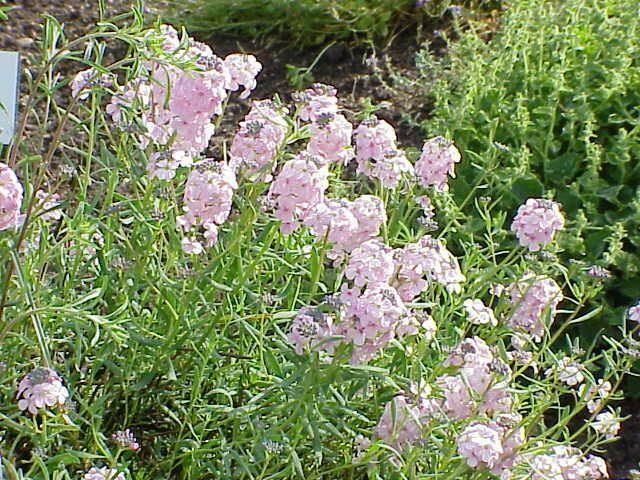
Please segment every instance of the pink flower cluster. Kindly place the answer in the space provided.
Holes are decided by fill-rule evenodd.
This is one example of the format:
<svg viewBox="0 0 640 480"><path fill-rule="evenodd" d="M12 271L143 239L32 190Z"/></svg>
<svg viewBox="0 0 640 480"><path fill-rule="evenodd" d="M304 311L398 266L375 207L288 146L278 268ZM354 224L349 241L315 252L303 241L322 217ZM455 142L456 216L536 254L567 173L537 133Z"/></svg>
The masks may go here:
<svg viewBox="0 0 640 480"><path fill-rule="evenodd" d="M417 321L410 313L395 289L386 283L369 283L364 290L343 288L341 299L345 307L341 313L340 322L335 325L335 332L339 335L344 335L344 341L353 345L351 363L358 364L370 360L386 345L397 336L414 333L418 330Z"/></svg>
<svg viewBox="0 0 640 480"><path fill-rule="evenodd" d="M230 150L230 166L236 171L245 170L248 175L256 175L261 179L268 181L271 179L271 172L275 166L274 162L287 134L288 128L285 116L287 111L270 100L254 101L251 110L240 124L240 128L234 137Z"/></svg>
<svg viewBox="0 0 640 480"><path fill-rule="evenodd" d="M89 471L84 474L84 480L125 480L125 475L117 470L106 467L96 468L98 467L92 467Z"/></svg>
<svg viewBox="0 0 640 480"><path fill-rule="evenodd" d="M122 448L124 448L135 452L140 449L140 445L135 437L132 432L128 429L122 431L118 431L112 435L113 441Z"/></svg>
<svg viewBox="0 0 640 480"><path fill-rule="evenodd" d="M419 442L423 434L423 426L438 414L438 404L432 397L430 387L422 381L418 384L412 383L407 391L402 392L385 405L384 410L374 431L374 437L381 439L386 444L391 446L399 452L404 449Z"/></svg>
<svg viewBox="0 0 640 480"><path fill-rule="evenodd" d="M376 427L374 432L375 436L398 451L400 451L415 443L421 438L423 431L423 424L425 420L425 413L416 405L403 395L396 395L391 402L387 403Z"/></svg>
<svg viewBox="0 0 640 480"><path fill-rule="evenodd" d="M396 250L396 264L398 268L397 276L392 283L398 291L403 300L410 301L428 288L430 282L437 282L444 286L449 292L456 293L461 292L461 286L465 278L461 271L457 260L447 249L444 243L426 234L418 242L405 245L402 249Z"/></svg>
<svg viewBox="0 0 640 480"><path fill-rule="evenodd" d="M337 89L333 86L317 83L309 88L301 92L294 93L292 97L298 106L298 115L301 120L315 122L323 118L337 114L338 109Z"/></svg>
<svg viewBox="0 0 640 480"><path fill-rule="evenodd" d="M19 226L21 222L20 208L22 203L23 195L23 188L16 175L11 168L5 164L0 162L0 231Z"/></svg>
<svg viewBox="0 0 640 480"><path fill-rule="evenodd" d="M356 158L358 165L357 171L369 177L378 179L383 187L390 188L395 188L403 175L413 175L414 171L413 167L406 157L405 153L398 149L396 133L393 127L384 120L379 120L375 116L362 122L354 132L356 147Z"/></svg>
<svg viewBox="0 0 640 480"><path fill-rule="evenodd" d="M290 343L294 345L295 351L298 355L302 355L307 348L331 351L334 345L330 339L335 335L333 327L333 321L332 317L319 311L321 310L310 308L306 308L299 311L293 321L287 338Z"/></svg>
<svg viewBox="0 0 640 480"><path fill-rule="evenodd" d="M344 272L346 278L352 281L356 287L363 288L366 284L377 283L388 283L394 273L395 269L393 250L376 238L365 242L351 252L349 256L348 263Z"/></svg>
<svg viewBox="0 0 640 480"><path fill-rule="evenodd" d="M234 189L238 187L234 172L223 162L218 162L211 160L205 160L196 166L191 172L186 183L183 201L183 209L185 213L177 218L177 222L186 233L192 234L191 238L183 237L183 250L187 253L200 254L203 250L202 244L192 236L200 228L204 229L204 237L206 245L210 247L217 242L218 232L218 226L225 222L231 210Z"/></svg>
<svg viewBox="0 0 640 480"><path fill-rule="evenodd" d="M560 230L564 227L564 218L557 203L549 200L531 198L526 201L526 203L520 206L512 224L511 229L516 235L521 245L534 252L551 243L556 232Z"/></svg>
<svg viewBox="0 0 640 480"><path fill-rule="evenodd" d="M509 287L510 299L514 309L507 321L508 325L515 331L520 331L530 334L537 342L541 340L547 328L553 322L556 307L563 297L561 289L553 279L526 274L521 280L514 283ZM547 325L547 314L549 319L549 325Z"/></svg>
<svg viewBox="0 0 640 480"><path fill-rule="evenodd" d="M586 401L587 408L589 412L593 413L601 407L603 401L607 399L610 395L612 390L612 386L610 382L599 379L597 383L587 386L587 384L582 384L579 390L582 399Z"/></svg>
<svg viewBox="0 0 640 480"><path fill-rule="evenodd" d="M227 86L228 90L236 92L242 86L244 89L239 98L247 98L257 85L256 78L262 69L262 66L253 55L241 54L231 54L224 59L224 64L229 73L230 80Z"/></svg>
<svg viewBox="0 0 640 480"><path fill-rule="evenodd" d="M69 393L62 383L61 377L52 369L43 367L38 367L24 377L19 384L17 395L18 399L18 407L22 410L27 410L33 415L37 414L39 410L51 407L62 407L66 402L69 396Z"/></svg>
<svg viewBox="0 0 640 480"><path fill-rule="evenodd" d="M377 236L381 226L386 220L386 214L383 203L379 198L369 195L363 195L352 201L344 199L325 199L324 202L314 205L307 213L303 222L320 241L326 240L334 246L328 256L339 261L345 253L350 252L365 241Z"/></svg>
<svg viewBox="0 0 640 480"><path fill-rule="evenodd" d="M464 301L463 305L466 311L469 322L477 325L488 324L495 327L498 323L492 310L488 307L479 299L468 299Z"/></svg>
<svg viewBox="0 0 640 480"><path fill-rule="evenodd" d="M214 132L213 118L222 114L224 104L230 92L244 86L243 98L256 86L255 78L262 67L252 55L233 54L222 60L206 45L188 38L183 48L177 33L172 27L164 25L159 30L151 30L146 38L149 43L159 43L164 51L184 61L191 61L195 67L189 70L152 60L145 60L141 74L116 90L106 111L117 123L124 120L123 112L138 106L137 115L143 128L139 136L142 147L149 145L163 148L158 154L152 154L148 166L151 176L165 180L172 178L178 166L189 166L193 158L205 151ZM79 77L77 84L81 84L85 77Z"/></svg>
<svg viewBox="0 0 640 480"><path fill-rule="evenodd" d="M534 456L528 461L531 474L531 480L597 480L609 478L605 461L599 457L590 455L585 457L583 453L579 450L575 448L564 446L556 446L552 448L550 453L541 454Z"/></svg>
<svg viewBox="0 0 640 480"><path fill-rule="evenodd" d="M323 164L338 163L346 164L353 158L354 152L351 143L351 139L353 131L353 127L349 121L341 114L331 114L327 113L317 118L309 127L311 136L307 146L307 152L320 158Z"/></svg>
<svg viewBox="0 0 640 480"><path fill-rule="evenodd" d="M324 201L324 193L328 186L328 170L321 166L320 158L302 153L293 159L286 162L271 185L268 196L276 201L276 216L281 222L280 230L284 234L289 234L296 230L300 224L306 218L308 210Z"/></svg>
<svg viewBox="0 0 640 480"><path fill-rule="evenodd" d="M85 70L84 70L77 73L71 82L72 97L76 98L79 100L86 100L89 96L91 89L95 87L109 87L113 84L113 80L111 74L101 74L94 68L90 68Z"/></svg>
<svg viewBox="0 0 640 480"><path fill-rule="evenodd" d="M425 187L433 186L437 190L442 191L447 190L447 175L455 177L454 171L455 163L460 162L461 156L459 152L452 142L442 137L438 136L427 141L423 146L422 153L419 159L415 164L415 173L421 185Z"/></svg>
<svg viewBox="0 0 640 480"><path fill-rule="evenodd" d="M473 413L487 414L491 412L509 412L512 404L512 399L506 388L506 379L511 373L507 365L498 358L481 338L475 337L465 340L455 347L443 365L455 367L457 371L454 375L445 375L438 377L437 382L443 393L442 409L450 418L459 419L469 418Z"/></svg>
<svg viewBox="0 0 640 480"><path fill-rule="evenodd" d="M479 469L486 468L496 475L508 474L508 469L512 467L518 459L518 451L525 439L523 428L511 429L495 420L489 422L474 422L465 427L458 437L456 441L459 454L464 458L469 466Z"/></svg>

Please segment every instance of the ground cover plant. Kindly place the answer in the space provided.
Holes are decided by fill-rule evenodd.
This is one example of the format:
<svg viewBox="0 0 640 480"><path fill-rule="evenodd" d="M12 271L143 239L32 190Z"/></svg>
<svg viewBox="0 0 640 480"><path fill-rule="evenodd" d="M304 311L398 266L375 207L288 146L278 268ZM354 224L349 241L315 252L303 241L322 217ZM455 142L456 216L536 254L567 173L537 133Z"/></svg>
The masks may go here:
<svg viewBox="0 0 640 480"><path fill-rule="evenodd" d="M416 28L444 14L459 15L463 6L478 9L488 9L500 7L500 0L474 0L463 2L455 2L448 0L399 0L392 2L381 0L302 0L294 2L286 0L189 0L185 2L170 1L172 21L185 26L191 32L198 32L204 35L212 34L229 36L240 39L250 37L277 39L293 43L297 48L325 45L333 41L351 41L364 42L384 39L410 27Z"/></svg>
<svg viewBox="0 0 640 480"><path fill-rule="evenodd" d="M1 283L0 470L7 479L304 478L607 479L602 447L615 439L621 418L611 402L622 395L619 386L637 354L638 305L625 312L615 339L602 336L607 348L597 350L565 334L572 325L588 325L602 310L591 305L602 284L579 274L581 266L559 261L557 239L571 220L561 203L532 197L511 213L484 196L473 203L484 235L469 234L460 221L461 206L448 188L451 177L470 160L449 140L437 135L407 149L398 144L395 128L370 111L342 111L338 92L327 84L252 102L234 137L210 146L228 104L251 96L263 67L254 56L238 53L219 58L210 48L165 25L146 26L139 8L131 14L100 23L91 35L67 40L60 24L49 18L43 31L41 68L27 71L26 107L13 146L3 149L0 171ZM56 74L58 68L76 66L72 80Z"/></svg>
<svg viewBox="0 0 640 480"><path fill-rule="evenodd" d="M625 308L637 298L640 287L640 211L638 202L640 198L639 70L640 34L635 13L640 3L614 0L557 2L526 1L513 3L500 20L500 28L489 41L481 23L461 33L457 40L450 42L447 58L437 59L425 49L418 58L423 74L417 82L435 104L433 116L422 124L427 131L448 135L473 160L458 168L459 178L452 187L456 199L462 200L479 184L489 196L510 213L528 197L545 195L561 203L570 220L559 240L564 260L577 261L606 282L606 308L598 325L601 329L618 323ZM474 216L473 202L467 202L468 219ZM478 221L465 223L469 229L483 228ZM596 328L581 332L587 338Z"/></svg>

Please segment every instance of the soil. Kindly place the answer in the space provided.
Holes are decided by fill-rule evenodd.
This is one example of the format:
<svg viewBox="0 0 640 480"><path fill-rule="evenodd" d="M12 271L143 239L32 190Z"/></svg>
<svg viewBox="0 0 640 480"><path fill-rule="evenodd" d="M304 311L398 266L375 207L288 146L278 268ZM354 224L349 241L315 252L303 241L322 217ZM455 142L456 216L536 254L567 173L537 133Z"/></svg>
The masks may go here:
<svg viewBox="0 0 640 480"><path fill-rule="evenodd" d="M435 31L449 28L445 19L442 24L425 26L419 34L414 28L397 32L393 39L384 45L355 46L348 43L335 43L324 52L319 48L301 51L294 46L276 41L242 41L221 37L198 38L210 45L220 57L237 51L254 54L263 65L258 85L250 99L231 102L218 132L214 148L232 137L238 123L249 109L251 99L270 98L277 94L286 102L290 101L290 92L295 91L295 76L290 74L291 67L303 69L311 65L321 55L320 59L305 80L333 85L338 88L340 99L348 117L360 109L365 100L379 107L375 114L397 127L400 146L420 148L423 140L422 132L405 121L409 112L413 118L425 119L431 107L426 99L412 91L410 80L407 88L393 87L392 77L403 76L409 80L415 76L415 54L426 43L437 56L446 54L446 45ZM13 50L23 53L25 68L30 66L30 56L38 52L37 40L41 35L42 16L45 12L65 24L65 33L70 39L82 35L92 27L97 19L97 0L5 0L5 4L13 8L9 13L10 21L0 23L0 50ZM622 426L621 439L608 448L606 455L612 479L623 479L629 476L631 470L638 467L640 456L640 400L625 400L619 404L623 414L631 416ZM132 0L105 0L106 16L119 14L129 9ZM152 1L154 8L146 13L154 14L161 10L164 1Z"/></svg>

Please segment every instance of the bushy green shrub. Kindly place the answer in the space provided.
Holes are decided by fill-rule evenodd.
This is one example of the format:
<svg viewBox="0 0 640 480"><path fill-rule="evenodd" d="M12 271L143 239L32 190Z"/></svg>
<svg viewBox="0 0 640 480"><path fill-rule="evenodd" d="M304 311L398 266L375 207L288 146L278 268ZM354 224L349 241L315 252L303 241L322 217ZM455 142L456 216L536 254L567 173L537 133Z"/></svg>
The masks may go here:
<svg viewBox="0 0 640 480"><path fill-rule="evenodd" d="M619 322L621 311L640 294L640 64L640 34L637 14L640 2L624 0L572 0L560 2L531 0L515 2L507 9L498 32L487 42L482 26L469 29L450 45L450 53L446 59L436 60L425 48L418 57L422 70L419 82L435 105L433 117L422 123L427 132L450 136L470 160L462 164L452 190L458 199L465 199L478 184L505 210L514 213L518 205L529 196L549 196L562 203L569 222L561 241L565 257L605 267L614 274L608 285L609 315L605 316L610 323ZM464 227L474 231L477 222L469 221ZM467 201L468 213L472 214L473 201Z"/></svg>
<svg viewBox="0 0 640 480"><path fill-rule="evenodd" d="M304 46L320 44L335 39L344 39L357 35L368 37L386 34L392 22L402 17L416 17L420 12L415 6L415 0L401 0L394 2L383 0L305 0L292 2L288 0L188 0L186 10L184 2L174 3L174 11L178 22L185 21L190 31L201 31L251 37L268 34L282 37Z"/></svg>

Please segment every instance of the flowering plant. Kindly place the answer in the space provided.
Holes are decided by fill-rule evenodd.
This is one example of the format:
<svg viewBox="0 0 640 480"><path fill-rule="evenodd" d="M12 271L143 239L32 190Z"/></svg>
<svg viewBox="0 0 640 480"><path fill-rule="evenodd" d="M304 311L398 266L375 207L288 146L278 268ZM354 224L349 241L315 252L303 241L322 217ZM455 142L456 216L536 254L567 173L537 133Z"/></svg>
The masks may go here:
<svg viewBox="0 0 640 480"><path fill-rule="evenodd" d="M448 215L454 201L446 185L464 159L453 143L438 137L426 141L418 159L403 149L391 124L370 116L354 127L333 86L317 85L284 99L254 100L227 147L210 145L228 104L251 93L261 66L252 55L216 56L212 49L165 25L146 29L135 11L131 25L120 28L107 23L85 38L48 48L67 59L84 58L87 64L68 85L61 85L54 74L37 77L27 104L56 101L40 93L68 88L68 104L54 103L56 134L47 148L26 133L29 109L0 173L4 294L0 304L3 372L0 382L1 454L9 475L41 479L80 471L86 480L173 478L335 478L341 476L383 478L607 479L607 465L598 454L618 433L620 414L610 406L637 353L637 305L630 308L621 334L624 344L608 339L609 348L595 352L565 334L570 326L587 322L600 312L586 307L598 291L575 273L579 266L557 262L555 233L565 225L561 204L533 198L522 206L510 230L503 227L505 214L486 202L476 203L485 241L464 243L462 249L448 243L458 219ZM128 43L127 56L105 66L112 39ZM498 250L496 238L515 235L512 250ZM48 23L46 39L63 39L59 25ZM65 183L61 173L75 163L80 171ZM43 71L55 68L49 58Z"/></svg>

